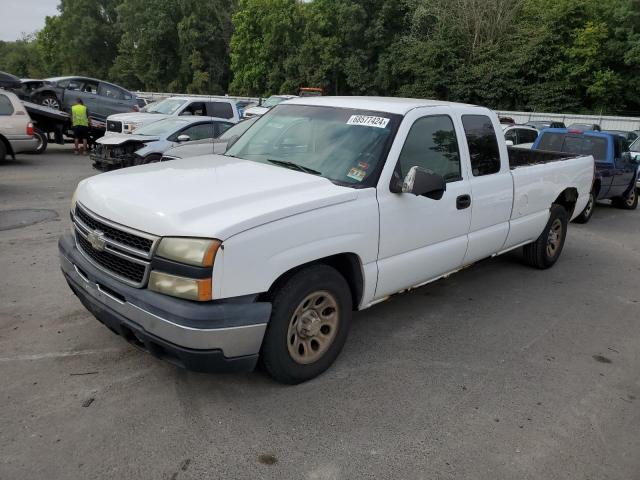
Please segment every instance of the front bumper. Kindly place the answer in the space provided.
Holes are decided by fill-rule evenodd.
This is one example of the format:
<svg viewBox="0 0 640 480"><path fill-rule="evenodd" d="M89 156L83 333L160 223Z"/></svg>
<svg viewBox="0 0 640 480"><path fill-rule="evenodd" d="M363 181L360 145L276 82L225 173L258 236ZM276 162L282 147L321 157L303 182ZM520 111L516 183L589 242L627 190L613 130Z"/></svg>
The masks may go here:
<svg viewBox="0 0 640 480"><path fill-rule="evenodd" d="M248 371L254 369L271 311L271 304L263 302L237 301L197 303L170 297L147 290L130 287L112 278L94 266L79 251L71 234L65 234L59 241L61 268L67 282L83 304L98 320L131 343L143 348L155 356L191 370L205 372L234 371Z"/></svg>

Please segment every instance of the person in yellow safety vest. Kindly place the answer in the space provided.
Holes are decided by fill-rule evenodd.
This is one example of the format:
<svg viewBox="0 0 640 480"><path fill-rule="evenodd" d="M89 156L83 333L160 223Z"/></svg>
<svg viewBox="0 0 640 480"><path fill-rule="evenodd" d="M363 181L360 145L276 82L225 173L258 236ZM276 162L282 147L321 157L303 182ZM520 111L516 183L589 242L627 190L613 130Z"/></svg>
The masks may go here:
<svg viewBox="0 0 640 480"><path fill-rule="evenodd" d="M71 108L72 118L72 126L74 133L75 155L80 154L79 144L82 139L82 147L81 151L85 154L87 154L87 141L89 134L89 129L90 123L87 108L79 97Z"/></svg>

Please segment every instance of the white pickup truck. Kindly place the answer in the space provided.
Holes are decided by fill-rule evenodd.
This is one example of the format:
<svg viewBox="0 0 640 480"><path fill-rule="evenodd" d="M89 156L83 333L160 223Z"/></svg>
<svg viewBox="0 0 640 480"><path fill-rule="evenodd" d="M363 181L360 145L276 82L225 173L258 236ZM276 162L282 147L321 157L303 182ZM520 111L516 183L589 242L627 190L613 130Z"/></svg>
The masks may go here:
<svg viewBox="0 0 640 480"><path fill-rule="evenodd" d="M114 114L107 117L105 136L124 133L131 134L139 128L166 118L180 116L205 116L223 119L235 124L240 120L238 109L234 100L215 97L192 97L174 96L146 106L144 112L133 112Z"/></svg>
<svg viewBox="0 0 640 480"><path fill-rule="evenodd" d="M362 97L318 97L295 99L271 109L222 155L211 155L126 169L92 177L80 182L72 201L73 232L59 239L62 272L72 289L91 312L114 332L163 359L197 371L250 370L259 359L278 382L297 383L317 376L333 363L345 343L352 311L365 309L394 295L450 274L480 260L524 246L523 259L536 268L552 267L562 252L569 221L585 208L594 176L594 158L507 148L497 116L487 108L426 100Z"/></svg>

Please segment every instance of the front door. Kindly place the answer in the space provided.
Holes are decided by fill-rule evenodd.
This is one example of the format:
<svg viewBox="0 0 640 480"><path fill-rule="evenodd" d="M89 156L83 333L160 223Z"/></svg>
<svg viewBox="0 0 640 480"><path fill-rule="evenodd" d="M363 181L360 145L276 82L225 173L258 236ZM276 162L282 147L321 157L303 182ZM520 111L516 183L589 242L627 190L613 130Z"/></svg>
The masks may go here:
<svg viewBox="0 0 640 480"><path fill-rule="evenodd" d="M392 181L401 181L412 166L418 166L444 177L447 188L442 198L438 200L406 193L393 193L390 189L389 181L382 178L377 188L380 216L380 232L378 265L379 273L375 298L382 298L397 291L423 283L455 270L461 266L467 249L467 237L471 220L471 191L467 176L467 162L463 161L460 146L460 139L464 137L459 121L449 116L448 109L437 107L415 109L406 116L398 132L398 138L406 137L400 152L390 151L389 161L395 164Z"/></svg>

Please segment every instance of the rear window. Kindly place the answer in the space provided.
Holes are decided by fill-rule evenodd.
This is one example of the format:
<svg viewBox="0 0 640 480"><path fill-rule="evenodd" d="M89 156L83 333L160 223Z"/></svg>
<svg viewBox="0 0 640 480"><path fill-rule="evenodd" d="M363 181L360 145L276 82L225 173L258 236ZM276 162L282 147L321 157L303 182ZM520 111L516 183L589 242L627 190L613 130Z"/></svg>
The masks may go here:
<svg viewBox="0 0 640 480"><path fill-rule="evenodd" d="M561 152L576 155L592 155L596 161L605 161L607 157L607 140L604 138L580 135L561 133L543 133L538 146L538 150Z"/></svg>
<svg viewBox="0 0 640 480"><path fill-rule="evenodd" d="M11 115L14 113L14 109L12 104L9 98L5 95L0 94L0 115L5 115L3 116Z"/></svg>
<svg viewBox="0 0 640 480"><path fill-rule="evenodd" d="M220 118L230 119L234 117L233 109L230 103L224 102L211 102L207 104L207 109L209 113L209 116Z"/></svg>

